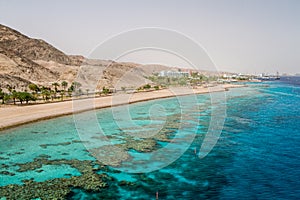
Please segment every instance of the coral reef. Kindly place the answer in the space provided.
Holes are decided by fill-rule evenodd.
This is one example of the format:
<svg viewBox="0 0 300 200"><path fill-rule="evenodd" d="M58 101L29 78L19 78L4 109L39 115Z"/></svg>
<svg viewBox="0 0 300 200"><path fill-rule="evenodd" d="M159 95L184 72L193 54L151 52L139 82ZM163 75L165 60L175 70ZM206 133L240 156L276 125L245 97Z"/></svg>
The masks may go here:
<svg viewBox="0 0 300 200"><path fill-rule="evenodd" d="M4 197L7 199L33 199L37 198L44 199L64 199L69 198L77 192L73 191L81 190L95 192L102 197L107 197L105 188L109 188L109 191L118 191L117 187L125 187L133 191L144 190L150 190L145 186L123 180L119 182L115 179L107 175L106 172L118 173L119 172L108 167L109 166L116 167L120 166L122 162L132 159L128 152L130 150L135 150L139 152L150 152L159 148L159 141L166 142L171 142L180 125L181 113L167 116L166 121L158 131L152 135L150 131L145 133L146 137L135 137L124 132L122 134L124 143L112 145L106 145L88 150L90 155L97 159L93 160L84 160L52 159L50 155L42 154L32 160L32 162L24 163L19 163L12 165L19 168L15 171L19 173L33 171L40 173L45 171L41 168L45 165L68 165L78 170L82 174L78 177L71 174L66 174L62 177L49 180L42 182L37 182L33 179L22 180L22 185L13 184L0 187L0 198ZM72 141L53 144L42 144L39 146L45 149L50 146L66 146L75 143L85 143L79 140ZM13 172L3 170L0 174L14 176ZM121 135L110 135L108 139L116 139ZM1 164L1 169L9 169L9 165ZM155 180L144 177L145 181L151 183ZM17 152L14 154L22 154L22 152ZM171 178L166 173L166 178ZM68 155L68 153L62 153L62 155ZM92 139L103 139L96 137ZM4 157L0 157L0 159L7 159ZM117 195L112 194L112 197ZM140 177L142 181L144 178Z"/></svg>
<svg viewBox="0 0 300 200"><path fill-rule="evenodd" d="M87 191L99 191L109 185L104 181L112 179L105 174L99 174L95 172L101 169L105 169L105 167L96 161L65 160L49 160L43 156L39 156L41 157L35 158L33 162L22 164L15 164L19 167L18 172L23 172L33 170L38 170L44 165L59 165L66 164L71 166L79 170L82 175L80 176L73 176L69 178L57 178L49 180L42 182L36 182L32 179L28 180L23 180L24 185L18 185L14 184L5 186L0 188L0 197L4 197L7 199L32 199L36 198L47 199L64 199L71 192L72 188L81 188Z"/></svg>

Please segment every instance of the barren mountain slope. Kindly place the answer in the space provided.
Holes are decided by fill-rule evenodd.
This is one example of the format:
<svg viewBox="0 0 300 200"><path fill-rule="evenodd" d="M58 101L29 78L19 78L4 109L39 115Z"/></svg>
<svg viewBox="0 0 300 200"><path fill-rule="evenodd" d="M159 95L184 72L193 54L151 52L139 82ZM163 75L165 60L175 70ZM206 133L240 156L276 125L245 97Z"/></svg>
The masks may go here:
<svg viewBox="0 0 300 200"><path fill-rule="evenodd" d="M123 87L130 88L136 88L151 82L147 77L162 70L167 70L171 68L159 65L142 65L134 63L118 62L107 60L87 59L82 56L71 56L65 54L51 45L42 40L34 39L28 37L15 30L0 24L0 87L4 88L9 85L23 91L29 83L35 83L42 86L50 86L54 82L59 82L66 81L70 84L75 81L80 82L84 88L95 88L100 89L106 87L120 89Z"/></svg>
<svg viewBox="0 0 300 200"><path fill-rule="evenodd" d="M69 65L79 65L81 64L77 57L71 57L65 54L51 45L40 39L33 39L26 36L17 31L5 26L0 24L0 45L1 47L16 53L18 55L22 55L22 56L32 60L37 60L54 61L58 63Z"/></svg>

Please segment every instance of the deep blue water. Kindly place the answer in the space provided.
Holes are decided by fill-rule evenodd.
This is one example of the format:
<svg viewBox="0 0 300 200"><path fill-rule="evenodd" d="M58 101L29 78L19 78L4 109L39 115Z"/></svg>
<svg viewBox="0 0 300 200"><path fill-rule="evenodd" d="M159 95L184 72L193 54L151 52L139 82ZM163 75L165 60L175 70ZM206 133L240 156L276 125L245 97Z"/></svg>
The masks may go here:
<svg viewBox="0 0 300 200"><path fill-rule="evenodd" d="M117 124L114 120L110 109L105 109L95 112L105 135L111 135L112 144L121 144L124 140L123 132L151 132L153 127L158 127L165 122L162 116L172 116L178 114L185 105L184 118L177 122L183 124L183 128L179 131L174 129L172 134L180 134L183 140L193 135L192 141L177 160L165 167L149 173L129 173L111 170L107 175L114 177L110 187L100 193L87 191L77 188L67 197L71 199L97 199L107 197L107 199L155 199L157 191L160 199L300 199L300 78L290 77L283 77L280 81L251 84L245 88L233 89L226 93L226 117L221 136L211 152L206 157L202 159L195 155L194 150L198 151L207 132L213 109L218 109L218 105L210 106L210 95L198 95L196 105L201 109L195 109L193 97L181 97L186 104L181 105L176 98L151 101L130 105L130 112L135 124L132 124L120 117ZM78 135L73 118L69 116L40 122L4 131L0 136L0 164L7 164L6 168L0 168L0 171L8 171L16 174L12 176L0 174L0 186L11 184L22 184L22 180L32 178L36 181L41 182L49 179L80 175L77 169L67 165L58 166L44 165L42 173L34 171L18 172L15 164L30 162L36 157L42 154L50 155L52 159L61 159L96 160L85 149L81 143L73 142L83 137ZM89 132L90 113L83 113L80 118L85 120L86 127L78 127ZM150 154L140 153L130 150L129 154L137 159L146 158ZM117 184L123 180L135 183L134 187ZM179 149L187 143L174 144L174 149ZM45 148L40 144L59 144L55 146L50 145ZM168 142L159 142L162 149ZM115 117L119 115L123 110L116 110ZM148 119L149 113L155 116L152 120ZM72 143L67 145L59 145L68 141ZM96 173L105 173L101 170Z"/></svg>

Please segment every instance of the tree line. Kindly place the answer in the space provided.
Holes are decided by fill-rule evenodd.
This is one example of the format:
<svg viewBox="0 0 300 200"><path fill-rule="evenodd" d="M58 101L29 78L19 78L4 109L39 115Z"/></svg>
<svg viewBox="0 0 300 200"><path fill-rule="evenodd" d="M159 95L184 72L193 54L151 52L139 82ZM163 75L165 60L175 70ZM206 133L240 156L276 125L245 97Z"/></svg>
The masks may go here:
<svg viewBox="0 0 300 200"><path fill-rule="evenodd" d="M72 82L70 86L67 81L62 81L61 83L55 82L51 84L51 87L41 86L37 86L39 85L33 83L29 84L27 88L23 91L18 91L13 87L11 85L7 85L6 88L8 92L4 92L4 91L0 86L0 100L2 104L7 104L20 102L20 104L25 104L23 103L29 104L29 102L35 102L39 100L45 102L57 100L63 101L66 97L70 98L73 96L80 96L84 95L89 96L89 89L85 89L85 93L81 88L82 85L78 82ZM103 95L107 95L117 91L104 87L103 87L101 91L93 94ZM147 85L142 86L137 89L137 92L142 91L148 91L153 87L149 84L145 84ZM157 90L163 88L162 86L155 85L152 89ZM122 87L122 91L126 91L126 87Z"/></svg>
<svg viewBox="0 0 300 200"><path fill-rule="evenodd" d="M56 82L52 83L52 87L39 86L36 84L32 83L28 85L29 92L27 89L24 91L16 91L15 87L10 86L12 85L7 85L6 88L8 92L4 92L4 91L1 87L0 90L0 99L2 104L13 102L15 105L17 101L21 103L22 105L25 101L27 105L30 101L34 102L38 100L42 100L45 102L49 101L51 99L52 101L56 99L60 99L62 102L66 96L71 98L73 94L74 95L79 96L84 94L84 93L81 89L81 84L78 82L74 82L69 86L68 82L64 81L60 83ZM103 94L107 94L110 93L109 89L103 87L102 92ZM87 88L85 94L88 95L89 91Z"/></svg>

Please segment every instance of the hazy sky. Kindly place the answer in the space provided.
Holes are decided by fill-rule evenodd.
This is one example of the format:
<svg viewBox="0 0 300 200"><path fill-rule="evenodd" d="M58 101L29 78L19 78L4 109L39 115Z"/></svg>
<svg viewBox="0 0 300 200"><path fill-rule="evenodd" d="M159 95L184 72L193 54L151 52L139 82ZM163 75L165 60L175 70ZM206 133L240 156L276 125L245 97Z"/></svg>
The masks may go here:
<svg viewBox="0 0 300 200"><path fill-rule="evenodd" d="M68 54L80 54L86 56L100 43L114 35L131 29L145 27L160 27L174 30L189 36L205 48L220 70L224 70L249 73L276 72L300 73L300 0L218 0L196 1L145 1L141 0L133 1L66 1L0 0L0 23L11 27L31 37L43 39Z"/></svg>

